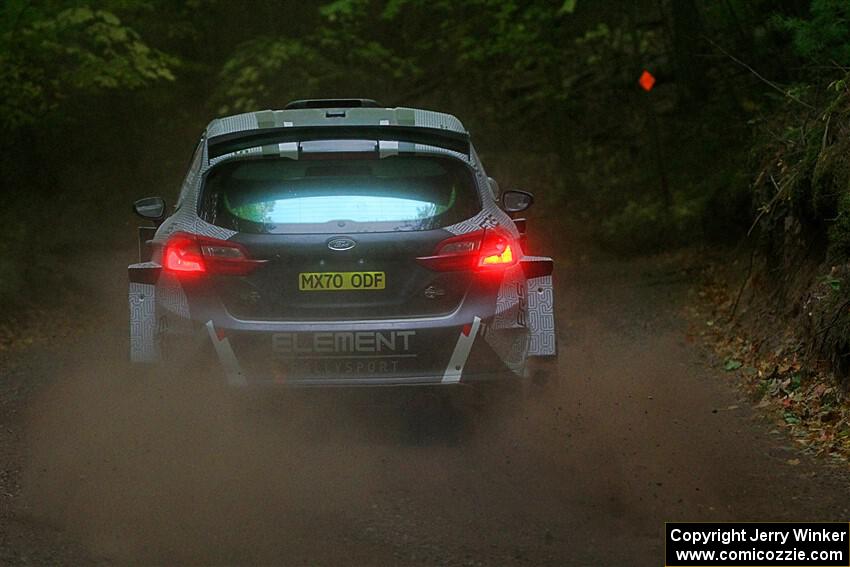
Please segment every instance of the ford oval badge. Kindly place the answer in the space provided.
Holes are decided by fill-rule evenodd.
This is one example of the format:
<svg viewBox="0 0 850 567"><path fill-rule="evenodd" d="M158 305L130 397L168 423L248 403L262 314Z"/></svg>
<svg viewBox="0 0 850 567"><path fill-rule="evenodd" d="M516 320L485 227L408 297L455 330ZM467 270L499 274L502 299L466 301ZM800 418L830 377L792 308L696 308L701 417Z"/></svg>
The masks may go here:
<svg viewBox="0 0 850 567"><path fill-rule="evenodd" d="M348 237L335 237L330 239L327 243L328 248L332 250L338 251L342 251L351 249L357 244L354 240Z"/></svg>

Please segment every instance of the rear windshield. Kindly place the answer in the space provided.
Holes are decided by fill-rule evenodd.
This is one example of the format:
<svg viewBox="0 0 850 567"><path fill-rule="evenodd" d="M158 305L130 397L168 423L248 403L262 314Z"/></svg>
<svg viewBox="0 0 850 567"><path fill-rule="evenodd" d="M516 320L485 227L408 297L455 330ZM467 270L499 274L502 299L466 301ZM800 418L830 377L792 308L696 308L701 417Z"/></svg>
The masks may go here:
<svg viewBox="0 0 850 567"><path fill-rule="evenodd" d="M300 233L349 231L427 230L447 226L474 216L481 208L472 173L466 164L453 158L429 156L392 156L381 159L324 159L292 160L283 158L244 160L223 164L211 171L207 178L199 213L207 222L239 232L254 233Z"/></svg>

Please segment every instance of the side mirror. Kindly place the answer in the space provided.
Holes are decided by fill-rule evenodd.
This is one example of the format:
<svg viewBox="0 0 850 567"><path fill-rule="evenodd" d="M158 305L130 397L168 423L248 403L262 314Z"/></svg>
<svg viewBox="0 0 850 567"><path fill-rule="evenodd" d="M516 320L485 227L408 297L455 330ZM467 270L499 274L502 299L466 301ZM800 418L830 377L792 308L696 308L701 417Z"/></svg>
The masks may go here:
<svg viewBox="0 0 850 567"><path fill-rule="evenodd" d="M516 213L524 211L530 207L533 204L534 198L532 194L525 191L517 190L508 190L503 193L501 197L502 209L509 213Z"/></svg>
<svg viewBox="0 0 850 567"><path fill-rule="evenodd" d="M136 214L145 219L155 222L160 222L165 218L166 206L165 200L160 197L149 197L135 201L133 205L133 209Z"/></svg>

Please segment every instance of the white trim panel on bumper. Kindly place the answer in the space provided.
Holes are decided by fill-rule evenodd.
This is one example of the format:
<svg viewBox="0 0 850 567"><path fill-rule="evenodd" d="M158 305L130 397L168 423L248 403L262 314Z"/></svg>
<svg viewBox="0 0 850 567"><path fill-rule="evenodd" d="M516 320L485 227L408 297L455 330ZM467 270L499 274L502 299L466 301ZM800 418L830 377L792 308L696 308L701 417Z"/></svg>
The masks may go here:
<svg viewBox="0 0 850 567"><path fill-rule="evenodd" d="M481 319L475 316L467 334L465 329L462 331L459 337L442 379L442 383L457 383L460 381L464 367L470 353L481 324Z"/></svg>
<svg viewBox="0 0 850 567"><path fill-rule="evenodd" d="M244 374L232 348L229 339L225 337L220 339L212 321L207 321L206 327L219 360L225 372L228 383L235 386L245 386L247 382Z"/></svg>

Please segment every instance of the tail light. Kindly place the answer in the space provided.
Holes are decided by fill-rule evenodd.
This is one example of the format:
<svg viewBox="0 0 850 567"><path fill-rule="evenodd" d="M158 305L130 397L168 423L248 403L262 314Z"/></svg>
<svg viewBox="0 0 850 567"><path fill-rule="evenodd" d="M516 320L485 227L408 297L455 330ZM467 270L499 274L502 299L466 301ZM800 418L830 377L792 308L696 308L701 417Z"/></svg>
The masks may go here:
<svg viewBox="0 0 850 567"><path fill-rule="evenodd" d="M520 250L515 240L507 232L497 229L478 231L444 240L437 247L435 255L417 258L419 263L430 269L437 271L484 270L502 269L518 264Z"/></svg>
<svg viewBox="0 0 850 567"><path fill-rule="evenodd" d="M266 261L250 259L245 248L238 243L185 233L175 233L166 243L163 254L163 267L166 271L179 274L248 275Z"/></svg>

